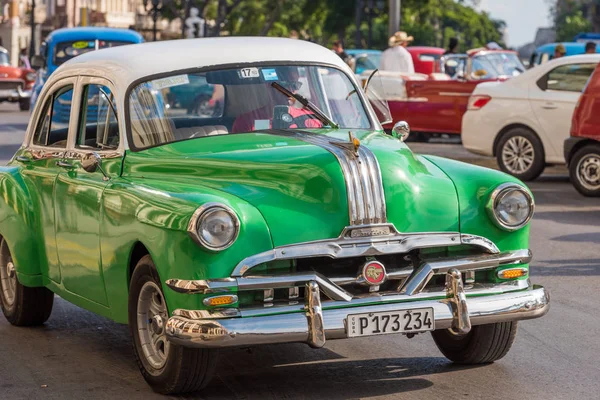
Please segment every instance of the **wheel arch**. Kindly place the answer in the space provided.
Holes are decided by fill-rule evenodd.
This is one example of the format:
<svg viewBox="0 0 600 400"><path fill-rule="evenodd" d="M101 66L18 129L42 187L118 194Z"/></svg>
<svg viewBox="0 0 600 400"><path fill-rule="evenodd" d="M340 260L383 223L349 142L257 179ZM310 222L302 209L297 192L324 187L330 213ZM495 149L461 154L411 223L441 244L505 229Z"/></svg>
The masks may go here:
<svg viewBox="0 0 600 400"><path fill-rule="evenodd" d="M565 154L565 161L567 165L570 164L571 161L573 157L580 149L589 145L595 144L600 145L600 141L591 139L586 139L578 142L571 148L568 154Z"/></svg>
<svg viewBox="0 0 600 400"><path fill-rule="evenodd" d="M492 150L494 158L497 154L496 150L499 142L504 135L510 131L517 128L522 128L527 130L537 137L541 145L545 161L545 151L544 144L537 132L527 124L519 123L514 123L507 125L501 129L495 137Z"/></svg>
<svg viewBox="0 0 600 400"><path fill-rule="evenodd" d="M127 281L127 285L129 289L129 287L134 270L140 260L146 255L151 255L147 247L143 242L138 240L133 245L130 251L130 255L128 268Z"/></svg>

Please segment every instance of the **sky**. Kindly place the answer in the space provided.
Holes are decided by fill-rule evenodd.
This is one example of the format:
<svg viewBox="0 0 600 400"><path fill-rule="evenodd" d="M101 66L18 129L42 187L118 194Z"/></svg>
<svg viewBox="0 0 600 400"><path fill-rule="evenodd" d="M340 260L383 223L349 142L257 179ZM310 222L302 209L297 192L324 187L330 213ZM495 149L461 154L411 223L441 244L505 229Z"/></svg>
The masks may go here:
<svg viewBox="0 0 600 400"><path fill-rule="evenodd" d="M489 12L491 18L504 20L507 24L508 32L508 41L507 45L515 48L527 43L533 42L538 27L548 27L552 25L549 16L549 6L547 0L481 0L479 7L480 10Z"/></svg>

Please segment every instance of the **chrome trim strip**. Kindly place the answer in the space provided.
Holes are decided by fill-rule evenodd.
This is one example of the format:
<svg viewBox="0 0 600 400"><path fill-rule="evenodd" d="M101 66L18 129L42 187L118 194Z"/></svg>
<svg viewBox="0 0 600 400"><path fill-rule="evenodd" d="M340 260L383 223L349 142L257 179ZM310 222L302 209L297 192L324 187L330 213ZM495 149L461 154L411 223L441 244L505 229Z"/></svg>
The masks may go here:
<svg viewBox="0 0 600 400"><path fill-rule="evenodd" d="M470 97L471 95L471 93L452 92L440 92L439 95L442 96L461 97Z"/></svg>
<svg viewBox="0 0 600 400"><path fill-rule="evenodd" d="M485 238L472 235L465 235L455 232L425 233L418 233L400 234L394 229L395 234L383 236L350 238L346 236L341 236L336 239L329 239L311 242L307 242L278 247L246 258L237 265L231 275L233 277L241 277L254 267L260 264L277 260L285 260L298 258L319 257L341 258L401 253L405 253L417 248L425 248L451 246L455 246L463 244L476 246L491 254L498 254L499 250L494 243ZM352 227L344 229L343 234L347 233L349 229L356 229Z"/></svg>
<svg viewBox="0 0 600 400"><path fill-rule="evenodd" d="M279 343L301 342L310 343L314 336L306 317L303 313L285 314L247 318L236 318L215 320L190 319L174 314L166 323L166 333L170 341L188 347L211 348ZM542 317L549 311L549 293L542 286L535 286L523 291L487 296L466 298L467 316L472 326L490 323L523 320ZM329 340L347 338L345 322L349 314L404 310L419 308L434 308L435 329L451 329L455 319L450 298L434 300L411 301L402 304L392 303L359 307L330 309L322 311L324 338Z"/></svg>
<svg viewBox="0 0 600 400"><path fill-rule="evenodd" d="M326 150L336 157L340 165L346 185L346 192L348 203L350 225L378 224L387 222L385 197L383 187L380 168L376 157L366 146L359 146L357 150L358 156L354 152L338 144L348 144L348 142L321 134L304 131L292 131L272 129L260 131L262 133L286 137L301 141L318 146Z"/></svg>

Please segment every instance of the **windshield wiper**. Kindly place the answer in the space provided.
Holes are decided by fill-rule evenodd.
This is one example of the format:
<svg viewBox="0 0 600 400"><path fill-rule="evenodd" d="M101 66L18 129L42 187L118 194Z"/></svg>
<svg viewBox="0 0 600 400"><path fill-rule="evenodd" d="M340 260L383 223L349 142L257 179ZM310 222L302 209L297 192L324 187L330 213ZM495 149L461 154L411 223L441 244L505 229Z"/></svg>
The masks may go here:
<svg viewBox="0 0 600 400"><path fill-rule="evenodd" d="M306 108L313 112L318 119L323 123L335 129L339 129L339 126L334 122L315 105L307 99L299 94L295 94L290 91L276 82L272 82L271 86L286 96L291 97L295 99L299 102Z"/></svg>

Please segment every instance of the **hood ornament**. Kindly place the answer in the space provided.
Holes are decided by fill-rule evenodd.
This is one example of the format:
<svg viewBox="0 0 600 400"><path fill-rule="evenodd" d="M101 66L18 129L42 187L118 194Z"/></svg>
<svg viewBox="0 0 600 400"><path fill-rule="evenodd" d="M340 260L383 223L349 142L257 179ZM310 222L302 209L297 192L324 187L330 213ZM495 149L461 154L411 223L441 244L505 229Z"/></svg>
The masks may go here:
<svg viewBox="0 0 600 400"><path fill-rule="evenodd" d="M358 151L361 144L359 139L355 137L353 133L350 131L348 132L349 136L349 142L335 141L329 142L334 145L350 152L358 159L359 155Z"/></svg>

